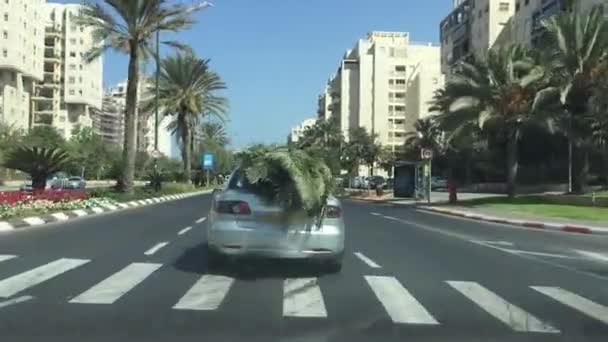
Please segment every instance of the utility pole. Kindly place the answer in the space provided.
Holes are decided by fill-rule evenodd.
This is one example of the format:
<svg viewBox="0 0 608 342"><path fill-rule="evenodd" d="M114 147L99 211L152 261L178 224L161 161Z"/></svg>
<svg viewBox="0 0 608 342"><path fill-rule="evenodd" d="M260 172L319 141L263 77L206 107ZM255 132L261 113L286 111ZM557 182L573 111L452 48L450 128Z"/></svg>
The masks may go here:
<svg viewBox="0 0 608 342"><path fill-rule="evenodd" d="M158 167L158 141L159 119L159 95L160 91L159 87L160 73L160 30L156 30L156 66L157 64L155 91L156 95L155 102L155 121L154 144L154 170L156 171Z"/></svg>

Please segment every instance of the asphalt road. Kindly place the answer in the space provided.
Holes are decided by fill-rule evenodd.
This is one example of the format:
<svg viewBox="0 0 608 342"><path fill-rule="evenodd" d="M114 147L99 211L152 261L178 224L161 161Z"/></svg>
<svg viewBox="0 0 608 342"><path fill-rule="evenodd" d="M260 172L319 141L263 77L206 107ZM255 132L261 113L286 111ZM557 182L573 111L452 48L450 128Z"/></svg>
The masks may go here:
<svg viewBox="0 0 608 342"><path fill-rule="evenodd" d="M347 236L344 268L340 274L325 274L314 265L296 262L248 262L217 272L207 270L203 220L209 209L209 195L191 198L43 227L0 234L0 340L9 341L362 341L608 341L608 238L520 229L502 225L488 224L421 212L409 207L348 201L344 203Z"/></svg>

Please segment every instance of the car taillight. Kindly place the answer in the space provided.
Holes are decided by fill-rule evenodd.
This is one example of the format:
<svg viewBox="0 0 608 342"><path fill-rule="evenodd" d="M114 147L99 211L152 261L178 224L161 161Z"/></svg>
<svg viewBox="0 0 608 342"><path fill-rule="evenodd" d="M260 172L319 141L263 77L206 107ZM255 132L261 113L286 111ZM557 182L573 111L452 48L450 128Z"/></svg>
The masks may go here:
<svg viewBox="0 0 608 342"><path fill-rule="evenodd" d="M242 215L250 215L251 211L249 206L247 202L241 201L217 201L215 207L217 213L225 214Z"/></svg>
<svg viewBox="0 0 608 342"><path fill-rule="evenodd" d="M325 209L325 217L328 218L340 218L342 213L342 211L340 207L334 206L327 206Z"/></svg>

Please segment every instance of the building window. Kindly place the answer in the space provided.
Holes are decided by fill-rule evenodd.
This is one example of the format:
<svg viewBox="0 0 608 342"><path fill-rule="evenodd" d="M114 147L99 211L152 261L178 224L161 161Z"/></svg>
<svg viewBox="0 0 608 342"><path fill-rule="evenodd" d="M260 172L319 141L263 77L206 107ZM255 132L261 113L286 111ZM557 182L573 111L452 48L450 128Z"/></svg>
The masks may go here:
<svg viewBox="0 0 608 342"><path fill-rule="evenodd" d="M72 51L69 53L70 57L76 57L76 52Z"/></svg>
<svg viewBox="0 0 608 342"><path fill-rule="evenodd" d="M76 65L74 64L70 64L69 67L70 70L76 70Z"/></svg>
<svg viewBox="0 0 608 342"><path fill-rule="evenodd" d="M79 43L80 41L80 45L83 45L84 43L83 39L80 39Z"/></svg>
<svg viewBox="0 0 608 342"><path fill-rule="evenodd" d="M518 2L517 1L515 11L518 12L520 11L520 3Z"/></svg>
<svg viewBox="0 0 608 342"><path fill-rule="evenodd" d="M396 80L390 79L389 80L389 85L394 85L395 81Z"/></svg>
<svg viewBox="0 0 608 342"><path fill-rule="evenodd" d="M4 21L8 21L9 19L8 13L5 13L4 16Z"/></svg>
<svg viewBox="0 0 608 342"><path fill-rule="evenodd" d="M73 84L75 83L75 77L71 76L70 78L69 76L68 83Z"/></svg>
<svg viewBox="0 0 608 342"><path fill-rule="evenodd" d="M405 112L405 106L395 106L395 111L400 112Z"/></svg>
<svg viewBox="0 0 608 342"><path fill-rule="evenodd" d="M72 89L70 90L69 91L69 95L75 95L75 91Z"/></svg>
<svg viewBox="0 0 608 342"><path fill-rule="evenodd" d="M83 81L82 77L79 77L79 83L82 83Z"/></svg>
<svg viewBox="0 0 608 342"><path fill-rule="evenodd" d="M395 66L395 71L400 72L405 72L406 70L406 66L398 65L399 66Z"/></svg>
<svg viewBox="0 0 608 342"><path fill-rule="evenodd" d="M2 52L3 57L7 58L6 57L8 56L8 52L6 48L4 48Z"/></svg>
<svg viewBox="0 0 608 342"><path fill-rule="evenodd" d="M81 90L77 91L79 92L79 95L83 95L83 91Z"/></svg>
<svg viewBox="0 0 608 342"><path fill-rule="evenodd" d="M8 33L5 29L5 31L3 31L3 37L4 39L8 39Z"/></svg>
<svg viewBox="0 0 608 342"><path fill-rule="evenodd" d="M70 31L75 32L77 29L78 28L74 25L71 25L70 30Z"/></svg>
<svg viewBox="0 0 608 342"><path fill-rule="evenodd" d="M83 70L83 66L81 63L79 66L79 70Z"/></svg>
<svg viewBox="0 0 608 342"><path fill-rule="evenodd" d="M500 3L499 4L499 11L508 11L510 7L510 3L506 2L502 2Z"/></svg>
<svg viewBox="0 0 608 342"><path fill-rule="evenodd" d="M75 38L71 38L70 40L70 44L71 44L75 45L76 43L76 39Z"/></svg>
<svg viewBox="0 0 608 342"><path fill-rule="evenodd" d="M395 98L400 99L406 98L405 97L405 93L399 92L401 93L396 93L394 94Z"/></svg>
<svg viewBox="0 0 608 342"><path fill-rule="evenodd" d="M404 85L406 84L406 80L404 79L397 79L396 82L397 85Z"/></svg>

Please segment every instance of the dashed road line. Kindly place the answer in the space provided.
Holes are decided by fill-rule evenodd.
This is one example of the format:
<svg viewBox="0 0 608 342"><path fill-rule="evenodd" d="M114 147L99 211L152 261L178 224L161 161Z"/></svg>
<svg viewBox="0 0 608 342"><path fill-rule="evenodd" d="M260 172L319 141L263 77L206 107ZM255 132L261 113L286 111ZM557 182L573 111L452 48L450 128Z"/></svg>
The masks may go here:
<svg viewBox="0 0 608 342"><path fill-rule="evenodd" d="M382 267L369 258L362 253L360 252L355 252L354 255L360 259L362 261L372 268L380 268Z"/></svg>
<svg viewBox="0 0 608 342"><path fill-rule="evenodd" d="M169 242L162 242L157 244L145 252L143 253L146 255L150 256L154 254L161 249L167 245L168 245Z"/></svg>
<svg viewBox="0 0 608 342"><path fill-rule="evenodd" d="M186 233L192 229L192 227L190 226L188 227L187 227L183 229L178 232L178 235L182 235Z"/></svg>
<svg viewBox="0 0 608 342"><path fill-rule="evenodd" d="M202 217L195 221L196 224L199 224L205 221L206 219L206 217Z"/></svg>

